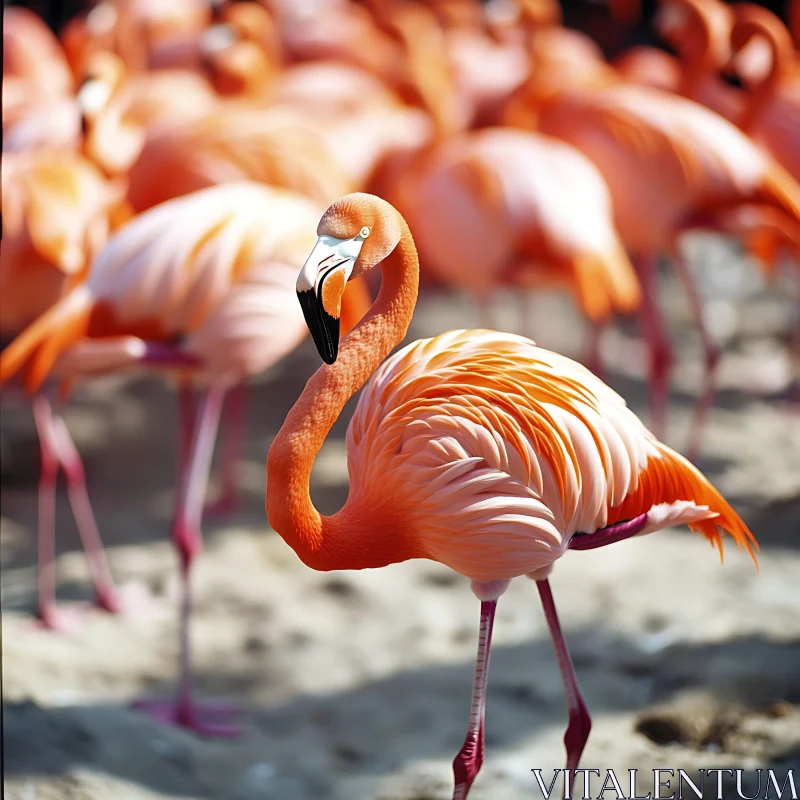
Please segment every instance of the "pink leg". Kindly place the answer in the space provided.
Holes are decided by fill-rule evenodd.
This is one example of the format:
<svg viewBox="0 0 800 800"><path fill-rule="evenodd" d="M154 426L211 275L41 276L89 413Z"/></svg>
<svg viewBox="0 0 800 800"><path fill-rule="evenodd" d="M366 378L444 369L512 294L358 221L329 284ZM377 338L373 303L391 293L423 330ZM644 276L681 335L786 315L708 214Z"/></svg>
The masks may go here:
<svg viewBox="0 0 800 800"><path fill-rule="evenodd" d="M603 334L605 330L605 324L594 322L590 323L589 344L587 351L586 366L598 377L602 380L605 372L601 355L601 343Z"/></svg>
<svg viewBox="0 0 800 800"><path fill-rule="evenodd" d="M184 472L179 489L173 535L181 561L182 595L180 623L179 685L175 701L167 703L156 701L136 701L135 706L151 713L160 721L180 725L205 735L234 736L238 734L237 728L223 722L206 721L208 717L223 718L234 714L235 710L227 704L198 704L193 700L189 634L189 622L192 606L190 575L192 563L201 550L203 542L200 526L210 467L224 399L224 389L210 388L204 395L193 434L189 457L188 468Z"/></svg>
<svg viewBox="0 0 800 800"><path fill-rule="evenodd" d="M246 385L237 385L229 393L226 399L224 419L222 423L221 460L222 483L220 494L214 503L206 506L205 513L215 518L226 517L233 513L236 507L238 498L238 474L237 465L243 449L244 428L246 405Z"/></svg>
<svg viewBox="0 0 800 800"><path fill-rule="evenodd" d="M178 464L176 485L181 486L189 458L192 438L195 422L195 409L190 385L181 382L178 389L178 433L177 464Z"/></svg>
<svg viewBox="0 0 800 800"><path fill-rule="evenodd" d="M642 329L650 351L651 361L650 411L652 432L659 438L663 438L666 427L666 410L668 395L668 378L673 358L671 346L665 330L662 316L657 299L658 288L655 264L651 258L637 262L639 276L642 287L642 303L640 314Z"/></svg>
<svg viewBox="0 0 800 800"><path fill-rule="evenodd" d="M51 422L58 452L58 457L66 476L69 499L80 537L88 560L92 582L94 586L98 605L109 612L118 613L124 610L126 606L125 600L114 584L87 491L83 464L62 418L57 416Z"/></svg>
<svg viewBox="0 0 800 800"><path fill-rule="evenodd" d="M482 765L484 756L484 727L486 691L492 632L497 602L496 600L481 601L479 641L472 704L467 735L463 746L453 762L455 784L453 800L465 800L472 785Z"/></svg>
<svg viewBox="0 0 800 800"><path fill-rule="evenodd" d="M709 334L705 319L703 303L698 293L693 279L684 260L677 254L675 260L675 268L687 294L692 312L700 334L704 358L704 372L703 387L695 406L690 432L688 448L689 458L694 461L700 449L701 434L706 414L713 400L715 386L716 370L720 356L720 349Z"/></svg>
<svg viewBox="0 0 800 800"><path fill-rule="evenodd" d="M554 645L555 651L565 688L569 711L569 722L564 738L567 755L565 782L569 778L569 795L566 786L564 796L570 796L575 778L574 770L577 768L591 729L591 718L585 703L581 695L574 669L560 625L548 579L537 581L537 586Z"/></svg>
<svg viewBox="0 0 800 800"><path fill-rule="evenodd" d="M478 310L479 325L486 330L497 330L497 311L496 304L497 302L496 293L492 291L488 291L484 294L478 295L476 299Z"/></svg>
<svg viewBox="0 0 800 800"><path fill-rule="evenodd" d="M75 627L75 615L57 609L55 603L55 517L56 485L59 462L55 435L53 429L53 420L52 411L49 401L42 394L33 398L33 409L41 453L41 464L38 499L38 614L43 626L51 630L67 631Z"/></svg>

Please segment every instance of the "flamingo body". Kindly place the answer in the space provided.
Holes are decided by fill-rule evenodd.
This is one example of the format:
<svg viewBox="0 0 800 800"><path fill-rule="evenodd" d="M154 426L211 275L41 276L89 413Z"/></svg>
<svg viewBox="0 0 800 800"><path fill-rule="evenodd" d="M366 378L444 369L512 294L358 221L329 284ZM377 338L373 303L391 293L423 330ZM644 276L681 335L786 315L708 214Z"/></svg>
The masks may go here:
<svg viewBox="0 0 800 800"><path fill-rule="evenodd" d="M85 339L117 337L119 368L141 358L141 347L133 347L130 338L180 344L180 351L201 362L194 374L199 381L231 384L260 371L294 348L305 335L302 318L292 298L292 275L309 244L308 225L317 215L317 206L302 196L244 182L210 188L160 205L135 218L111 240L96 259L85 284L62 301L12 344L3 356L5 367L0 366L2 380L32 357L27 386L36 389L61 354ZM73 352L68 368L80 374L85 369ZM49 345L36 355L31 348L50 335Z"/></svg>
<svg viewBox="0 0 800 800"><path fill-rule="evenodd" d="M479 294L501 284L524 286L548 282L566 285L574 291L584 311L594 322L606 319L613 309L631 312L638 306L639 292L636 277L614 226L610 195L599 170L582 153L560 141L533 133L500 129L487 129L448 141L401 180L397 203L411 224L426 266L444 281Z"/></svg>
<svg viewBox="0 0 800 800"><path fill-rule="evenodd" d="M408 329L418 295L419 256L406 221L393 207L373 195L355 194L340 198L325 214L317 227L319 237L297 280L298 298L324 364L310 379L272 443L267 460L267 511L270 523L306 564L318 570L374 568L418 557L437 561L472 579L472 589L481 602L480 631L471 711L466 741L454 761L454 800L465 800L483 761L486 681L496 603L514 577L527 574L537 582L567 693L570 720L566 735L568 795L590 728L590 718L579 690L547 579L555 561L574 543L580 551L685 522L720 547L723 529L754 556L755 539L735 512L696 468L653 436L610 388L576 362L539 348L522 337L485 330L455 331L417 342L386 358ZM322 517L311 502L309 484L314 458L349 398L364 387L347 433L350 492L340 512ZM348 281L381 263L381 291L367 315L339 345L329 314Z"/></svg>
<svg viewBox="0 0 800 800"><path fill-rule="evenodd" d="M351 495L340 513L345 517L374 516L375 506L394 509L381 516L383 525L394 525L413 541L415 554L440 562L471 579L482 582L505 580L526 574L545 577L577 533L595 531L642 514L648 515L642 534L675 524L691 524L719 546L718 525L731 531L737 542L751 549L753 538L729 506L688 461L655 439L617 394L579 363L538 347L523 337L491 331L454 331L409 345L382 363L362 392L347 435Z"/></svg>

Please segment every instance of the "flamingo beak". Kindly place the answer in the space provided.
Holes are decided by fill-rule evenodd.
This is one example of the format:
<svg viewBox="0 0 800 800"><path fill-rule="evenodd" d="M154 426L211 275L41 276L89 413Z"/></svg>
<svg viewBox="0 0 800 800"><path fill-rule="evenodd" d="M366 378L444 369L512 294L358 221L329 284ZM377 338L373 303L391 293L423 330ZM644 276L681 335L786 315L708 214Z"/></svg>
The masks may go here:
<svg viewBox="0 0 800 800"><path fill-rule="evenodd" d="M327 235L321 235L298 276L296 287L299 301L308 327L321 358L328 364L334 363L338 354L341 301L347 281L350 277L366 236L363 229L358 236L343 241Z"/></svg>

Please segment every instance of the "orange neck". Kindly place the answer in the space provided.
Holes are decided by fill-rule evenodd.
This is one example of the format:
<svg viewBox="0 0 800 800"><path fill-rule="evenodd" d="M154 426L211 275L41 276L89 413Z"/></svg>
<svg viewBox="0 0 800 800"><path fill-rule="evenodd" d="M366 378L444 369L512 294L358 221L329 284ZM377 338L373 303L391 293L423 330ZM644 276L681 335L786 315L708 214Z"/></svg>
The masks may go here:
<svg viewBox="0 0 800 800"><path fill-rule="evenodd" d="M749 101L740 118L739 127L746 132L751 130L774 97L787 75L791 73L794 56L794 50L789 33L778 19L759 13L765 9L745 7L741 12L732 36L734 48L738 50L748 43L753 36L762 36L767 42L770 49L771 67L764 80L749 93Z"/></svg>
<svg viewBox="0 0 800 800"><path fill-rule="evenodd" d="M415 557L404 526L396 524L399 509L376 507L377 498L363 499L350 493L343 509L329 517L321 516L312 503L309 490L311 471L316 456L346 403L364 384L376 368L405 336L412 317L418 293L419 267L417 252L406 223L401 221L402 236L396 249L383 261L381 290L369 313L341 344L337 361L318 369L289 413L268 453L266 507L270 524L309 567L322 570L374 568Z"/></svg>
<svg viewBox="0 0 800 800"><path fill-rule="evenodd" d="M679 94L692 99L704 80L716 74L721 67L720 58L715 49L714 28L714 21L708 17L707 11L700 5L688 1L684 6L692 21L681 31L680 40L674 43L684 65L681 75ZM694 35L698 37L695 41L690 41Z"/></svg>

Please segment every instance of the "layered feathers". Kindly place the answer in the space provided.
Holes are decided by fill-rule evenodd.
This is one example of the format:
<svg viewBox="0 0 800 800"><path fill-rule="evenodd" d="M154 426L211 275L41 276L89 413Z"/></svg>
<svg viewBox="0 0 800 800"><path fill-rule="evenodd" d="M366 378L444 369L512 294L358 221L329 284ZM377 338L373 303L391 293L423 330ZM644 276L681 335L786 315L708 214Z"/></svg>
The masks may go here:
<svg viewBox="0 0 800 800"><path fill-rule="evenodd" d="M567 358L542 349L523 337L490 331L455 331L410 345L385 361L364 388L348 432L348 465L352 490L345 508L357 509L377 496L383 498L398 514L423 554L481 582L525 574L545 575L576 533L588 533L647 512L646 532L685 522L722 550L720 528L752 554L756 540L715 488L689 462L656 439L616 394L585 368Z"/></svg>

